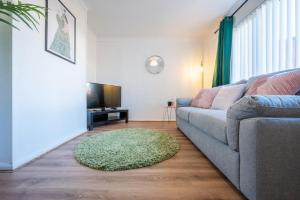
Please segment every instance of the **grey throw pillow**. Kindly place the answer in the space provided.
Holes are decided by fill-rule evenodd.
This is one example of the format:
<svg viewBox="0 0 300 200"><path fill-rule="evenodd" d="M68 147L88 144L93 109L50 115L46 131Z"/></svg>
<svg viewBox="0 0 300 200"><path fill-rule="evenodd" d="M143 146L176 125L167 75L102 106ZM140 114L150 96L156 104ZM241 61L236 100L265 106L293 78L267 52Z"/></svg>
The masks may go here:
<svg viewBox="0 0 300 200"><path fill-rule="evenodd" d="M237 102L228 110L227 115L228 118L237 119L242 119L254 117L300 117L300 97L292 95L293 96L273 96L246 96L241 99Z"/></svg>
<svg viewBox="0 0 300 200"><path fill-rule="evenodd" d="M246 96L241 99L231 106L227 112L227 135L229 147L233 150L238 150L239 143L239 139L240 121L244 119L254 118L261 117L270 117L277 118L275 117L289 118L287 117L294 118L300 118L300 96Z"/></svg>

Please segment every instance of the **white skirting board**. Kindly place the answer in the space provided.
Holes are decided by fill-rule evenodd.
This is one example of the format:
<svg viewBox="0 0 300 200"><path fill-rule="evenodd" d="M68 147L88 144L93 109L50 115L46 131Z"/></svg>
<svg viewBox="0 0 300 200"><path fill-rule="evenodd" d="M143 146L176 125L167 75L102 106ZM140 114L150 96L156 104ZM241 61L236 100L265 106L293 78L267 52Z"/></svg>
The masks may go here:
<svg viewBox="0 0 300 200"><path fill-rule="evenodd" d="M12 164L10 163L4 163L0 162L0 170L4 170L2 171L7 170L12 170Z"/></svg>
<svg viewBox="0 0 300 200"><path fill-rule="evenodd" d="M24 158L17 160L13 162L12 170L14 170L24 165L45 154L51 151L65 143L70 141L75 138L87 132L87 130L82 130L80 132L70 136L64 138L60 140L55 143L51 144L44 148L29 155Z"/></svg>

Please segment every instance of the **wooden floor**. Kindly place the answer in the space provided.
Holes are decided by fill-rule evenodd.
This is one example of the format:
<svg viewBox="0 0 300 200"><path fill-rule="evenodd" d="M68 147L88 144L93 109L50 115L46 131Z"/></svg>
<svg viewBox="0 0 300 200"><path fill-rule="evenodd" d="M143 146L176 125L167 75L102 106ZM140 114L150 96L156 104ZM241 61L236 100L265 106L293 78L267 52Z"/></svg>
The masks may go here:
<svg viewBox="0 0 300 200"><path fill-rule="evenodd" d="M181 132L176 129L175 123L151 122L131 122L128 124L120 123L99 128L92 132L87 133L67 143L12 173L0 173L0 200L100 200L104 199L115 200L154 200L158 199L167 200L173 199L192 200L237 200L245 198L232 185L193 145ZM104 172L95 170L79 165L73 158L73 150L76 144L77 144L87 137L97 132L128 127L150 128L160 130L176 136L181 145L181 149L179 153L172 158L159 164L149 167L133 170L117 172Z"/></svg>

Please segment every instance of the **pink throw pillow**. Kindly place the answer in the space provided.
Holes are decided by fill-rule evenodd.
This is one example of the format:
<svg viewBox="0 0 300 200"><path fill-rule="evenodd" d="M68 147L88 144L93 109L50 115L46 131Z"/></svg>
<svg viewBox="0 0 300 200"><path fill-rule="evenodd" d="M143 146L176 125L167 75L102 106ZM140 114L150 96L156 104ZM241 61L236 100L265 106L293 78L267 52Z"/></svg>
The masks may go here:
<svg viewBox="0 0 300 200"><path fill-rule="evenodd" d="M204 89L200 90L196 97L193 100L191 105L194 107L196 107L208 109L211 107L212 103L220 88L221 87L214 87L216 88L208 89Z"/></svg>
<svg viewBox="0 0 300 200"><path fill-rule="evenodd" d="M191 106L193 107L197 107L198 103L198 101L201 97L201 96L203 93L205 89L201 89L196 96L192 99Z"/></svg>
<svg viewBox="0 0 300 200"><path fill-rule="evenodd" d="M268 75L264 75L257 77L251 84L245 95L246 96L256 95L257 93L257 88L262 85L267 81L270 76Z"/></svg>
<svg viewBox="0 0 300 200"><path fill-rule="evenodd" d="M266 82L257 89L257 94L260 95L295 95L300 89L300 70L298 71L287 72L279 74L278 74L268 78L267 82Z"/></svg>
<svg viewBox="0 0 300 200"><path fill-rule="evenodd" d="M221 87L220 91L219 91L214 100L211 108L214 109L226 110L234 103L242 97L244 93L246 88L246 84L240 84L238 85L233 85L225 86Z"/></svg>

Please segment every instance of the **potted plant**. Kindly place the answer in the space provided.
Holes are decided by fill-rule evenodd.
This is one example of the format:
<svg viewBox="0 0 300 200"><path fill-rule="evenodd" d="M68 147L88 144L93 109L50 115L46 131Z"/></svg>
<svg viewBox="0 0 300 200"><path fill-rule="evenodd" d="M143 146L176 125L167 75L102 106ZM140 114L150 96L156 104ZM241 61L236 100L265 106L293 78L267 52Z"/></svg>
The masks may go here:
<svg viewBox="0 0 300 200"><path fill-rule="evenodd" d="M45 8L41 6L36 5L27 3L24 3L20 1L15 2L11 0L0 0L0 23L4 23L13 27L19 30L21 30L15 25L14 25L13 21L21 22L25 24L28 28L37 30L38 21L36 17L40 18L45 16Z"/></svg>

